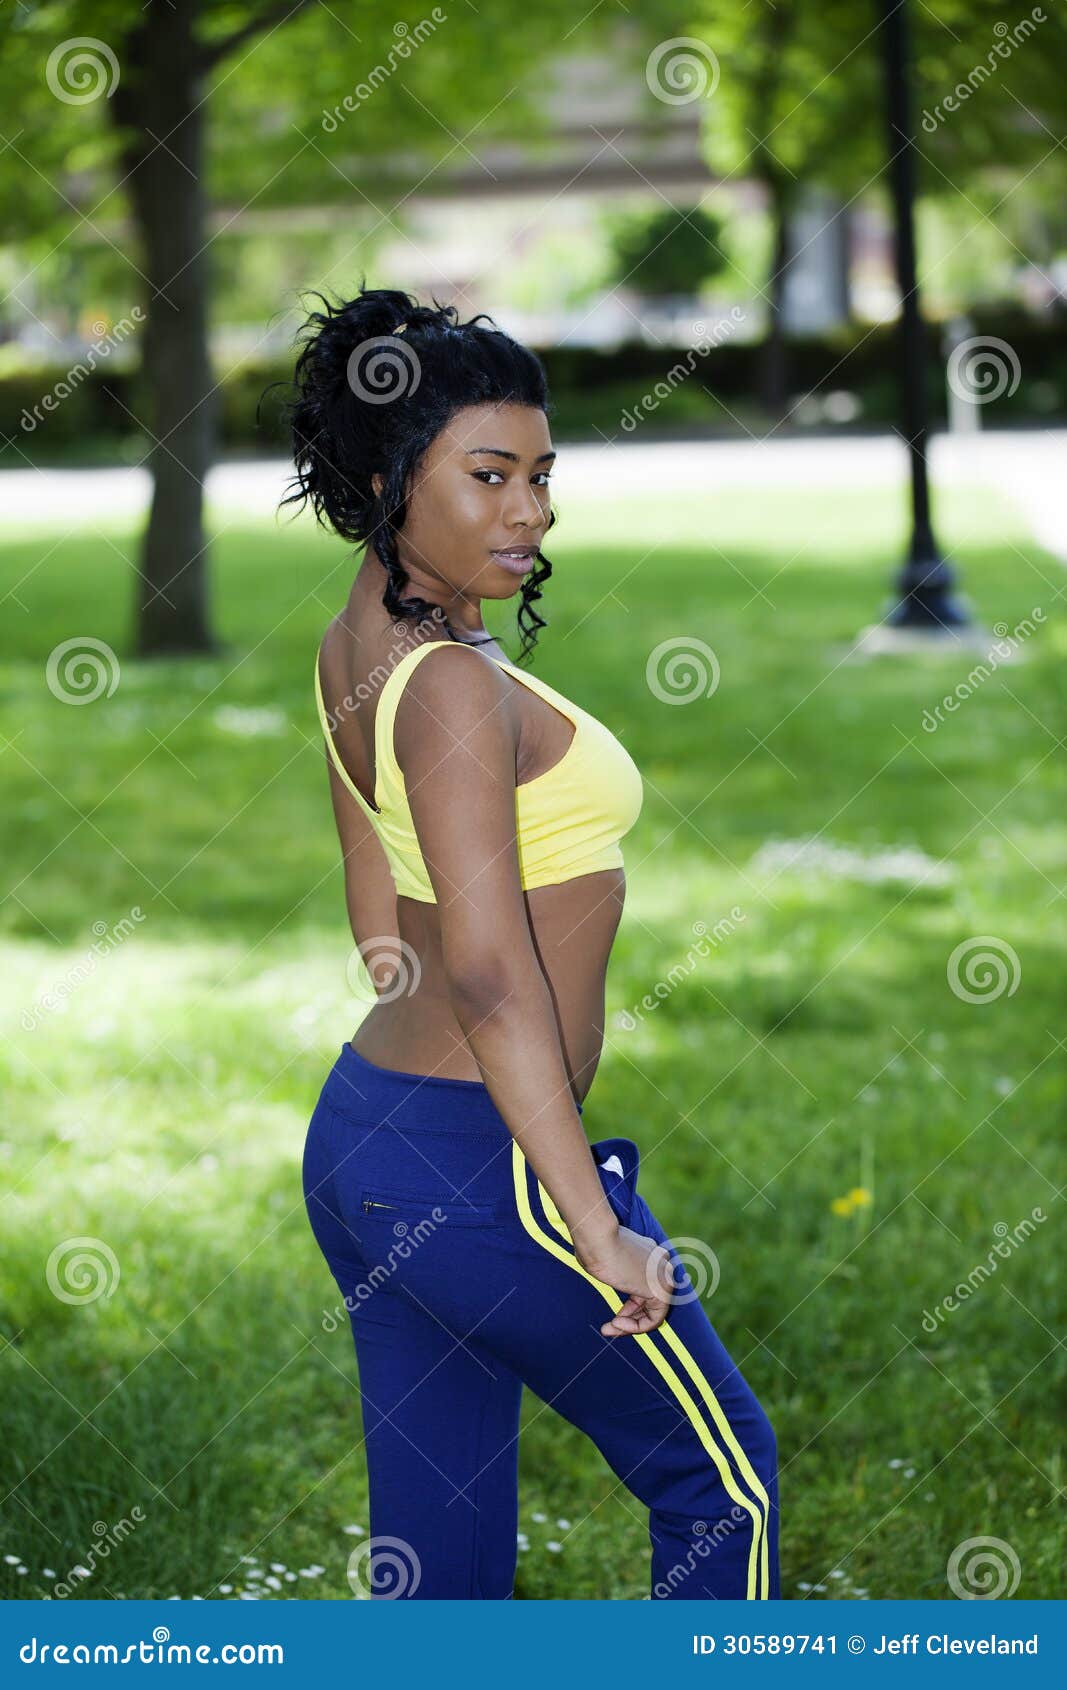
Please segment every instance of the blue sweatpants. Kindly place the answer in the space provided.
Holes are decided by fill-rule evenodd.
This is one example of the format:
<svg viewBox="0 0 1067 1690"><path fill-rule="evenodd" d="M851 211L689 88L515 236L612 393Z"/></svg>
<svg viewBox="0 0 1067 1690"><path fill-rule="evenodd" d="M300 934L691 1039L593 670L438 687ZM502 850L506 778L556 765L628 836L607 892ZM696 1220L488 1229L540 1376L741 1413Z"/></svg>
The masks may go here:
<svg viewBox="0 0 1067 1690"><path fill-rule="evenodd" d="M371 1065L346 1042L326 1079L309 1125L303 1159L304 1198L311 1226L340 1292L355 1340L369 1485L369 1576L372 1598L509 1599L517 1561L519 1412L522 1385L590 1437L619 1481L649 1510L652 1598L763 1599L779 1597L776 1442L770 1421L708 1320L669 1237L636 1189L639 1151L629 1137L605 1138L591 1145L609 1201L621 1223L671 1248L677 1294L665 1321L652 1333L605 1337L598 1330L625 1299L582 1269L563 1218L518 1147L483 1082L420 1076Z"/></svg>

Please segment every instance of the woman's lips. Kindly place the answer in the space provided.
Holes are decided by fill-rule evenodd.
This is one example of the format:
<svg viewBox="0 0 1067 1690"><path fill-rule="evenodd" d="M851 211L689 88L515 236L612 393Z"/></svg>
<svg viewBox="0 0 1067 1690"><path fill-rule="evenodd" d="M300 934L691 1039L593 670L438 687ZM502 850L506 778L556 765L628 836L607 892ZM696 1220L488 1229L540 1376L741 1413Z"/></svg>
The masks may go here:
<svg viewBox="0 0 1067 1690"><path fill-rule="evenodd" d="M491 554L500 566L516 574L524 574L532 568L536 560L536 549L509 552L505 550L494 550Z"/></svg>

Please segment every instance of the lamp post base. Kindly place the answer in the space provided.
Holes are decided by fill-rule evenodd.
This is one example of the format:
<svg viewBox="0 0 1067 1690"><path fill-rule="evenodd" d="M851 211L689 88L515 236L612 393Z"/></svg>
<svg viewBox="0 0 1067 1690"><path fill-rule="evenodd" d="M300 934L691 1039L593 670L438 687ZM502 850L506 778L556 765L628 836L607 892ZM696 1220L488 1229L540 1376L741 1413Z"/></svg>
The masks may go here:
<svg viewBox="0 0 1067 1690"><path fill-rule="evenodd" d="M950 630L968 628L972 620L966 607L949 589L947 582L934 580L929 573L923 571L914 585L908 585L903 579L898 585L899 596L884 620L894 628L909 629L934 635Z"/></svg>
<svg viewBox="0 0 1067 1690"><path fill-rule="evenodd" d="M969 620L959 624L896 622L886 620L872 623L861 629L846 656L848 660L856 661L879 656L943 656L955 653L980 652L987 655L996 643L996 633L991 629L982 627Z"/></svg>

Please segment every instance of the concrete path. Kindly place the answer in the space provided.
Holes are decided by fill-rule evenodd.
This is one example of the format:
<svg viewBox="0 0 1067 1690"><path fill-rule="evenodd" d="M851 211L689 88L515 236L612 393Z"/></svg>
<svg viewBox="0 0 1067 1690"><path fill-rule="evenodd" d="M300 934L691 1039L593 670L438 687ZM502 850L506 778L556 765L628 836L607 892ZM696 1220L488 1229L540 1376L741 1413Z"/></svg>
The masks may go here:
<svg viewBox="0 0 1067 1690"><path fill-rule="evenodd" d="M783 487L892 486L906 477L906 452L899 438L892 433L870 437L670 442L626 439L615 445L564 444L554 474L559 497L638 497L642 485L681 495L705 489L770 486ZM1067 428L933 436L930 453L933 484L995 486L1016 504L1037 541L1067 565ZM4 532L40 527L68 529L133 520L146 509L150 486L147 471L137 468L21 470L0 471L0 506ZM285 459L236 461L214 467L208 478L208 499L220 519L239 517L272 523L293 468ZM294 520L291 508L278 522Z"/></svg>

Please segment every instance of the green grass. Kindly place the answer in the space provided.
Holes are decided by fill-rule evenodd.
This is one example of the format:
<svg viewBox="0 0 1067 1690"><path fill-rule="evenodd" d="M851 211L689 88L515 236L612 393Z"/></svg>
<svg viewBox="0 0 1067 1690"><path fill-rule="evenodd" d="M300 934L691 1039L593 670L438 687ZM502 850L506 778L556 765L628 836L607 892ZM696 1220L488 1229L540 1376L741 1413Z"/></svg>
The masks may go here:
<svg viewBox="0 0 1067 1690"><path fill-rule="evenodd" d="M627 842L628 904L610 967L608 1042L584 1115L591 1137L626 1132L642 1146L642 1191L674 1236L705 1240L722 1268L709 1313L775 1422L782 1457L783 1594L944 1598L949 1553L972 1536L1002 1537L1020 1560L1019 1598L1059 1594L1063 1351L1055 1349L1064 1062L1057 1041L1063 974L1064 767L1062 574L990 492L978 488L939 500L939 523L982 621L1014 624L1038 604L1047 618L1019 663L999 669L932 735L921 719L970 669L961 657L841 662L855 630L880 612L902 545L899 499L872 491L664 496L654 486L561 514L538 671L621 732L646 777L645 811ZM0 1560L0 1597L44 1595L125 1518L134 1525L76 1594L160 1598L242 1588L240 1556L323 1571L271 1594L348 1597L344 1566L368 1515L349 1329L322 1330L337 1293L305 1222L298 1171L307 1119L327 1068L364 1011L345 978L351 948L311 684L317 635L348 590L349 555L317 533L230 527L216 542L213 594L225 658L149 664L128 659L133 539L122 531L10 542L3 551L0 696L5 792L3 1237L0 1373L5 1405L0 1553L21 1555L28 1574ZM639 1598L648 1592L645 1515L579 1434L526 1394L518 1596ZM52 647L82 632L110 643L122 664L115 694L83 708L59 703L44 682ZM650 651L683 635L713 648L721 674L714 694L681 707L658 701L644 679ZM114 1293L82 1306L57 1299L45 1275L55 1245L82 1236L105 1241L120 1269ZM972 1005L950 991L945 970L955 946L990 934L1019 957L1018 989ZM826 868L776 868L761 847L813 836L868 863L890 849L923 852L909 878L872 880L831 854ZM1035 1207L1049 1218L932 1334L921 1319ZM735 905L741 913L701 955L693 923L714 927ZM834 1202L859 1187L871 1200L845 1215ZM28 1016L48 990L65 1001Z"/></svg>

